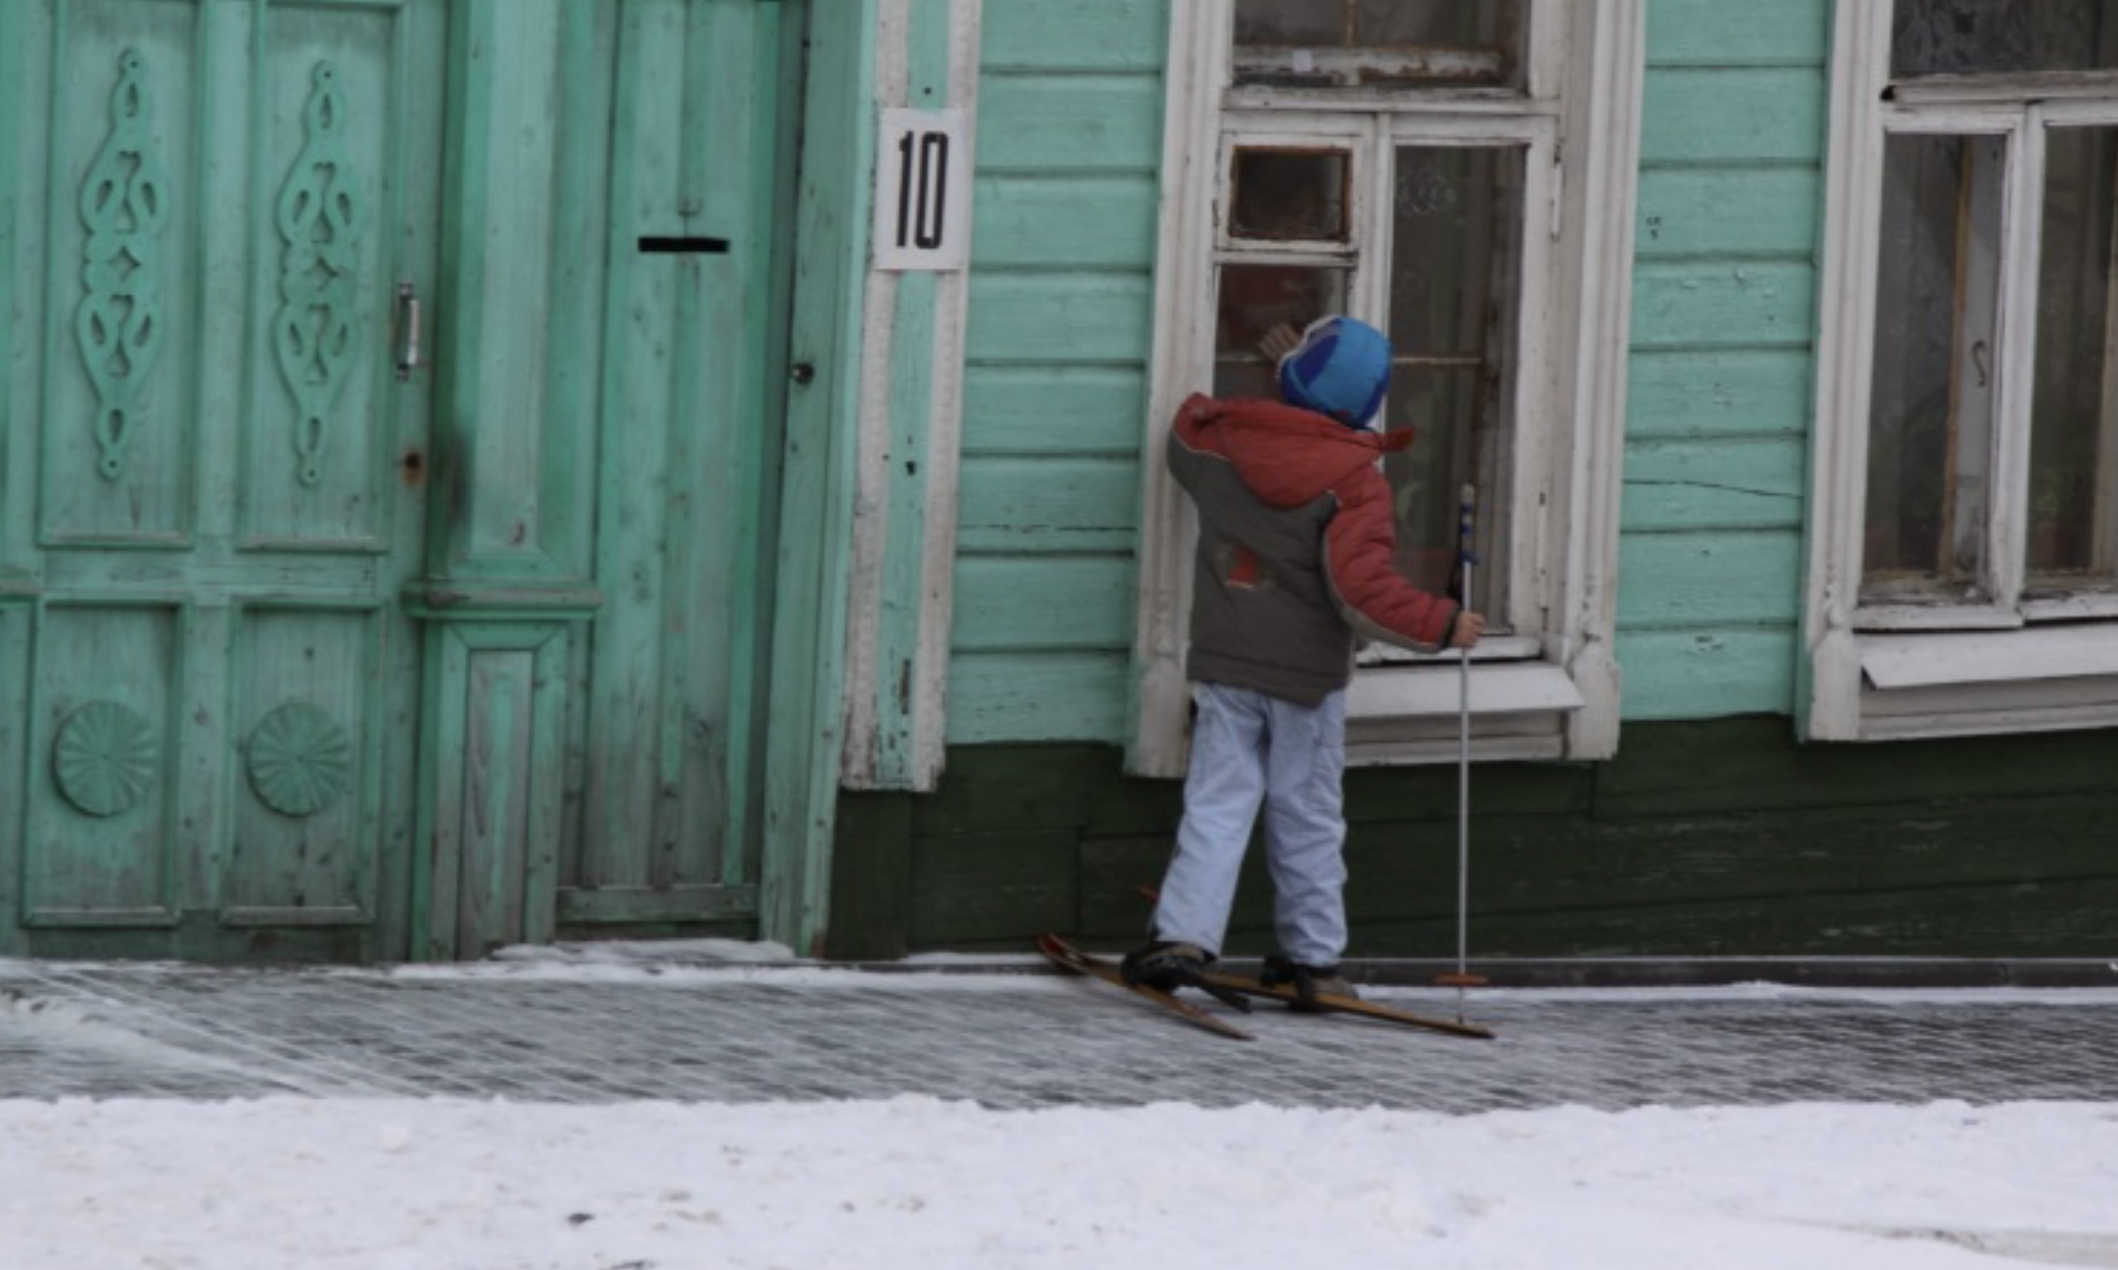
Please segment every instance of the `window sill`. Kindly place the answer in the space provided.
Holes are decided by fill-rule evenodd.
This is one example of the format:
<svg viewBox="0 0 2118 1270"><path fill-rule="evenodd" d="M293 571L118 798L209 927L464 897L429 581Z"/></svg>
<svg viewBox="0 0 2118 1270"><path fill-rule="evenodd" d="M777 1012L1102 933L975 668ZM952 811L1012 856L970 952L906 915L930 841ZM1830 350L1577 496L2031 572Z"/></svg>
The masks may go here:
<svg viewBox="0 0 2118 1270"><path fill-rule="evenodd" d="M2118 626L2097 624L2000 632L1858 635L1857 728L1851 740L1872 741L2083 729L2118 725Z"/></svg>
<svg viewBox="0 0 2118 1270"><path fill-rule="evenodd" d="M1860 637L1860 660L1865 685L1883 691L1972 683L2018 682L2066 678L2118 676L2118 630L2106 624L1997 632L1867 635Z"/></svg>
<svg viewBox="0 0 2118 1270"><path fill-rule="evenodd" d="M1347 694L1347 759L1351 765L1450 763L1461 758L1461 725L1466 679L1452 657L1446 664L1365 669L1356 674ZM1481 663L1474 660L1468 679L1473 758L1483 761L1507 759L1555 759L1565 756L1567 716L1586 707L1587 698L1565 669L1545 662Z"/></svg>

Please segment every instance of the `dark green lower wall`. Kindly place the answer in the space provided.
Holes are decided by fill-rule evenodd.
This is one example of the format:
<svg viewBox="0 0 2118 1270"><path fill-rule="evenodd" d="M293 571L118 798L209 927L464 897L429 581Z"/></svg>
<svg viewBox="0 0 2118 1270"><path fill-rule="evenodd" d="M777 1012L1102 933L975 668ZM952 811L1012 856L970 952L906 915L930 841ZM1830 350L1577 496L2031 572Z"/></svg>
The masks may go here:
<svg viewBox="0 0 2118 1270"><path fill-rule="evenodd" d="M1627 726L1617 759L1595 765L1487 764L1473 769L1471 954L1475 957L1764 956L2082 957L2118 953L2118 730L1880 745L1797 745L1784 717ZM1181 811L1180 784L1124 777L1117 750L1091 744L954 748L937 793L841 795L827 954L840 960L891 959L919 951L1024 951L1039 930L1070 932L1103 947L1123 947L1141 938L1149 905L1139 891L1159 879ZM1453 957L1456 945L1457 772L1446 768L1356 770L1346 778L1353 957ZM1232 956L1268 951L1270 894L1254 851L1226 948Z"/></svg>

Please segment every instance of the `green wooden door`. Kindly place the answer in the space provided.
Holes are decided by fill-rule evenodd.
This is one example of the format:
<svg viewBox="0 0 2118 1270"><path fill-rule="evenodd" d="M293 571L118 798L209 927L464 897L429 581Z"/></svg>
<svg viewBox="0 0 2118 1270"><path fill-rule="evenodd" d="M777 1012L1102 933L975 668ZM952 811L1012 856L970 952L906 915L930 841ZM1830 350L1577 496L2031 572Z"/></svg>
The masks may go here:
<svg viewBox="0 0 2118 1270"><path fill-rule="evenodd" d="M604 161L606 269L602 288L594 566L603 599L586 648L579 829L562 847L556 903L558 931L755 936L765 862L760 812L778 478L779 426L785 391L785 215L800 64L792 12L759 0L629 0L597 7L592 37L580 43L612 84Z"/></svg>
<svg viewBox="0 0 2118 1270"><path fill-rule="evenodd" d="M0 561L0 657L29 699L7 706L22 764L0 787L0 862L17 858L14 944L32 953L375 958L405 954L418 651L399 596L421 556L429 374L410 360L412 304L433 291L446 24L443 0L11 0L0 20L9 103L0 150L15 298L7 339L6 543Z"/></svg>

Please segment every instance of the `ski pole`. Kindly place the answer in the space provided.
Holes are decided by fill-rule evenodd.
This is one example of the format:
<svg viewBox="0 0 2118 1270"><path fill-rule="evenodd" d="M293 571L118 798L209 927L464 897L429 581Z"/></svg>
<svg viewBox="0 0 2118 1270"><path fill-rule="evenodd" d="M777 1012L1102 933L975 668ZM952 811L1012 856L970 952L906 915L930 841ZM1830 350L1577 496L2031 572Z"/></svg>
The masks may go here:
<svg viewBox="0 0 2118 1270"><path fill-rule="evenodd" d="M1440 976L1437 983L1457 988L1457 1020L1463 1023L1466 989L1488 982L1468 972L1470 737L1470 648L1459 648L1459 725L1457 943L1455 973ZM1459 603L1462 608L1469 609L1476 556L1473 550L1476 497L1475 486L1466 483L1460 493L1458 536Z"/></svg>

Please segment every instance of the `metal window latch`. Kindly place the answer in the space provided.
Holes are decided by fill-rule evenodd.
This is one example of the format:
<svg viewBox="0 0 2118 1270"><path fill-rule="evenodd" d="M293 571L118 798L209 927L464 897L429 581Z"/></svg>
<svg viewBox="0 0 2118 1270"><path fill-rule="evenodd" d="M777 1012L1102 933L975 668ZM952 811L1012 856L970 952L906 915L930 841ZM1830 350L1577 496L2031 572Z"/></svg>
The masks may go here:
<svg viewBox="0 0 2118 1270"><path fill-rule="evenodd" d="M421 307L410 280L402 280L399 284L397 292L402 340L396 365L397 379L401 382L409 380L413 371L419 366L421 359Z"/></svg>

